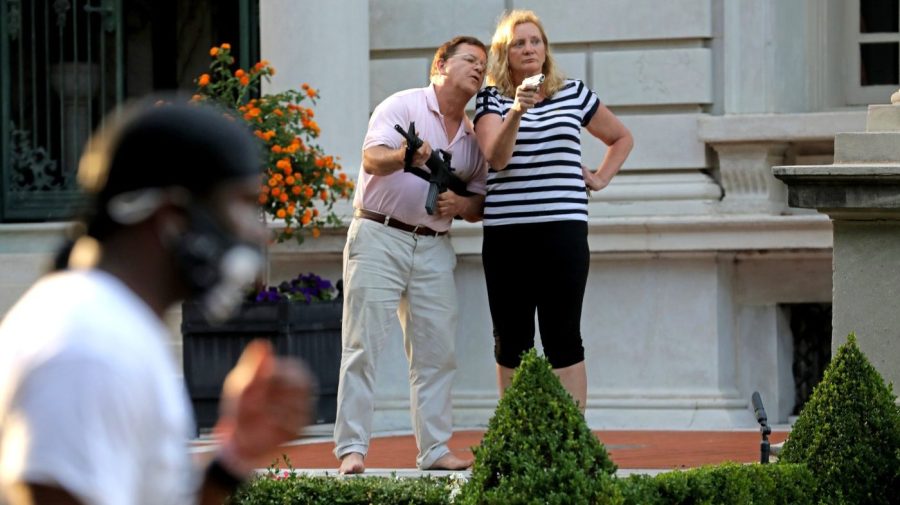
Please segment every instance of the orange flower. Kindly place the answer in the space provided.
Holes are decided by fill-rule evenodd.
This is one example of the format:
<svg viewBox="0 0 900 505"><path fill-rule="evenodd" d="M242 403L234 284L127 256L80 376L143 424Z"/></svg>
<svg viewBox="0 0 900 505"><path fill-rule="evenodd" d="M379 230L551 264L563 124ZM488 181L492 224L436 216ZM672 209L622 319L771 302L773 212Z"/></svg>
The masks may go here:
<svg viewBox="0 0 900 505"><path fill-rule="evenodd" d="M312 230L312 234L313 238L317 238L319 237L321 233L319 228L318 227L314 227Z"/></svg>
<svg viewBox="0 0 900 505"><path fill-rule="evenodd" d="M214 101L232 109L230 120L247 123L256 136L266 144L270 152L261 171L263 178L257 194L258 203L267 217L284 219L286 227L274 237L276 241L281 241L292 235L300 242L307 234L297 233L301 226L317 229L311 233L318 237L324 222L334 222L337 216L331 209L320 211L314 207L320 199L327 205L333 203L353 185L341 171L335 157L326 155L313 140L321 134L320 126L314 121L315 113L308 105L319 98L318 90L305 83L299 89L259 95L260 91L261 78L275 75L275 69L264 59L246 68L239 68L230 52L231 46L225 43L209 49L211 63L208 71L197 78L195 95L191 101ZM246 95L258 95L255 99Z"/></svg>

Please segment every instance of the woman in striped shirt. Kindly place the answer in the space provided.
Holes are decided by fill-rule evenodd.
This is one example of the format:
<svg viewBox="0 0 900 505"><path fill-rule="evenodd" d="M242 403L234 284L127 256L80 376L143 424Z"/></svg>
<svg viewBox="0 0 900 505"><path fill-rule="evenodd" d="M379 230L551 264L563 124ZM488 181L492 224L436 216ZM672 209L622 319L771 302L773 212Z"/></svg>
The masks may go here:
<svg viewBox="0 0 900 505"><path fill-rule="evenodd" d="M514 10L501 18L492 40L488 65L488 86L479 93L476 101L475 130L481 148L490 164L484 213L483 261L494 330L498 383L501 393L508 387L523 352L534 346L534 315L536 310L545 354L564 386L584 410L588 391L580 326L581 311L590 261L587 240L587 189L602 190L619 170L633 146L632 134L581 81L563 77L553 60L544 27L532 11ZM582 127L609 146L602 164L594 171L582 166L580 136ZM541 85L534 86L522 81L538 74L546 75Z"/></svg>

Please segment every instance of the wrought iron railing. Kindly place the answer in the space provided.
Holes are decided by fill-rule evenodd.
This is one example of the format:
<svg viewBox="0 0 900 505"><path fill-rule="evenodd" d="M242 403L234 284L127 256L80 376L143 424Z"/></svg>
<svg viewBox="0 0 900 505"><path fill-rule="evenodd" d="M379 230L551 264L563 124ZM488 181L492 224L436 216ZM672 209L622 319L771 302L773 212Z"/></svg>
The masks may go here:
<svg viewBox="0 0 900 505"><path fill-rule="evenodd" d="M78 161L91 131L99 125L106 113L123 100L124 83L121 0L0 0L0 100L0 139L3 155L0 169L0 221L35 221L63 219L71 216L80 198L75 181Z"/></svg>

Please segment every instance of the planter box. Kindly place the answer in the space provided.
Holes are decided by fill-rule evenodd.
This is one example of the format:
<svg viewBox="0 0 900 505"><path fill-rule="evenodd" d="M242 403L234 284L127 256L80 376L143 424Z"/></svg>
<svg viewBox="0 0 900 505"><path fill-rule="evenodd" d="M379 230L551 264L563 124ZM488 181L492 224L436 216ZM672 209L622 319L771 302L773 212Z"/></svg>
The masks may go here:
<svg viewBox="0 0 900 505"><path fill-rule="evenodd" d="M183 304L182 323L184 376L195 414L198 431L212 427L218 417L218 403L224 378L235 364L247 343L256 338L266 338L271 341L277 354L296 357L306 362L318 383L318 396L315 424L331 423L335 420L336 398L342 346L341 341L342 300L338 299L331 302L308 304L296 302L245 302L234 317L225 323L214 325L207 322L197 303L188 301Z"/></svg>

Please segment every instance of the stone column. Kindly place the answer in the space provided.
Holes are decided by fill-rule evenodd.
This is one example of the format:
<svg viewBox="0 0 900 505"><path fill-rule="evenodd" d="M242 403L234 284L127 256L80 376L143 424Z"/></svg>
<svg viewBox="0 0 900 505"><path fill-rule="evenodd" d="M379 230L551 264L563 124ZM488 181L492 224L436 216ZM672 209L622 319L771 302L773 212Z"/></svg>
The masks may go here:
<svg viewBox="0 0 900 505"><path fill-rule="evenodd" d="M264 92L276 92L291 88L298 89L305 82L320 92L321 97L315 109L316 119L322 132L318 142L326 153L340 157L340 162L349 175L355 178L361 161L361 144L366 131L369 113L369 3L356 0L267 0L260 3L260 45L262 58L267 59L277 71L270 84L264 87Z"/></svg>
<svg viewBox="0 0 900 505"><path fill-rule="evenodd" d="M788 185L790 206L813 208L829 215L833 222L834 243L833 266L833 323L832 346L833 351L844 342L849 332L856 332L860 347L886 380L900 385L900 291L900 170L900 105L869 105L866 132L838 134L835 138L835 163L831 165L775 167L774 174Z"/></svg>

